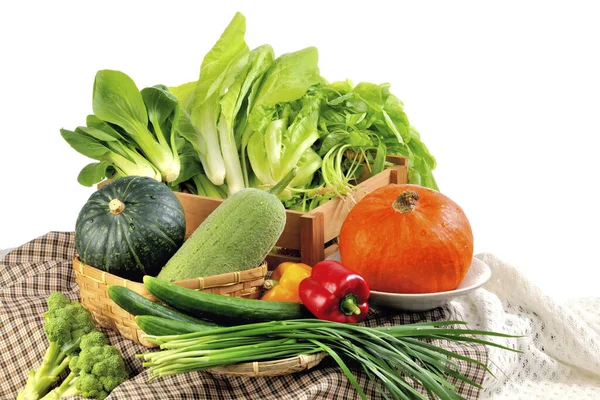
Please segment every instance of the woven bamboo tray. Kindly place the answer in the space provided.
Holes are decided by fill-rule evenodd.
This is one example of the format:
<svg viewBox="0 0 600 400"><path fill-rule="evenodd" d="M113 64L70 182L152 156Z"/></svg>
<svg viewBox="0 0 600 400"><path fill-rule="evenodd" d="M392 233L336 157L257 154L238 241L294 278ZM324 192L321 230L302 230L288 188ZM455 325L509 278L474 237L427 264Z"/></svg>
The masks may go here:
<svg viewBox="0 0 600 400"><path fill-rule="evenodd" d="M124 310L111 300L107 291L108 286L124 286L153 301L158 301L145 287L143 283L128 280L98 269L84 263L76 256L73 260L73 265L76 275L75 279L80 288L81 303L89 310L99 326L117 331L126 338L146 347L154 347L154 345L146 341L141 336L145 333L135 324L134 316ZM186 280L174 282L180 286L229 296L249 298L260 298L263 283L268 270L266 261L263 264L256 268L248 270Z"/></svg>
<svg viewBox="0 0 600 400"><path fill-rule="evenodd" d="M122 336L146 347L152 348L157 346L143 339L144 332L135 323L134 316L124 310L111 300L107 292L108 286L118 285L126 287L153 301L159 301L148 292L143 283L127 280L98 269L84 263L76 256L73 260L73 265L80 290L81 303L90 311L94 319L99 326L119 332ZM175 282L176 284L193 289L207 291L224 295L249 298L259 298L262 293L262 287L268 270L266 261L259 267L249 270ZM312 368L317 365L327 356L324 352L278 360L243 363L213 368L207 371L219 375L229 375L253 377L286 375Z"/></svg>

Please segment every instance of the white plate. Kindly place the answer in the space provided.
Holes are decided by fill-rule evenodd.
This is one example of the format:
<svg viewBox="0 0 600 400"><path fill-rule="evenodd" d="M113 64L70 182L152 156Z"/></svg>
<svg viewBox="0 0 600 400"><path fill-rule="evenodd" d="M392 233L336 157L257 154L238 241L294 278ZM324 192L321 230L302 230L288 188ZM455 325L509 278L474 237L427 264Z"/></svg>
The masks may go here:
<svg viewBox="0 0 600 400"><path fill-rule="evenodd" d="M491 271L490 267L478 259L474 257L471 265L465 277L457 289L449 291L423 294L400 294L396 293L382 292L371 290L370 303L375 307L382 307L400 310L411 311L426 311L441 306L453 298L464 295L484 285L491 277Z"/></svg>

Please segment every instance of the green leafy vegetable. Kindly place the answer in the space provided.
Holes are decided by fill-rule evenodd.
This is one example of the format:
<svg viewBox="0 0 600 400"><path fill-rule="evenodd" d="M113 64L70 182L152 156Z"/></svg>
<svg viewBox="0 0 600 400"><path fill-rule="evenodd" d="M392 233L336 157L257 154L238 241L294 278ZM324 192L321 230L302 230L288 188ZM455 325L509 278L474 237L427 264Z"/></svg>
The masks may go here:
<svg viewBox="0 0 600 400"><path fill-rule="evenodd" d="M122 128L124 135L137 144L145 156L159 171L163 181L170 182L175 180L179 174L180 167L177 152L172 140L173 126L167 131L160 125L168 119L167 110L177 113L179 105L176 98L160 87L147 89L145 98L150 102L145 105L144 98L131 78L119 71L107 70L101 70L96 75L93 94L93 107L94 115L101 120ZM178 118L173 118L174 122Z"/></svg>
<svg viewBox="0 0 600 400"><path fill-rule="evenodd" d="M106 177L115 177L135 174L155 177L168 183L171 189L218 197L226 197L249 186L268 190L295 167L296 176L279 197L289 209L308 211L336 196L348 196L359 182L382 171L388 164L386 155L401 155L408 158L409 182L439 190L432 171L436 168L436 161L405 113L402 101L391 92L389 83L360 82L356 85L350 80L330 82L320 75L317 48L310 47L276 56L272 46L265 44L250 50L245 40L246 19L237 12L217 41L203 59L197 80L168 88L161 85L145 88L140 93L129 76L117 71L99 70L94 85L94 114L87 124L91 131L78 128L73 132L63 130L63 137L78 151L98 161L84 166L78 178L82 184L91 185Z"/></svg>
<svg viewBox="0 0 600 400"><path fill-rule="evenodd" d="M143 360L152 378L265 359L272 360L324 352L333 358L362 399L368 399L346 362L352 360L372 380L385 398L402 399L429 399L415 388L422 388L432 397L449 400L465 399L456 393L448 378L452 377L475 387L482 387L461 373L455 360L459 360L481 367L490 372L486 365L476 360L428 343L425 339L441 339L456 343L471 342L497 347L509 351L518 351L472 335L495 337L516 337L502 333L459 328L449 328L444 326L467 324L461 321L443 321L381 327L372 327L310 319L301 319L249 324L170 336L145 336L148 341L160 346L161 350L135 355Z"/></svg>
<svg viewBox="0 0 600 400"><path fill-rule="evenodd" d="M89 164L83 168L78 177L78 182L85 186L90 186L101 181L107 175L114 178L132 175L147 176L160 181L161 175L151 163L134 149L127 146L126 142L99 129L91 127L78 127L73 131L61 129L61 135L73 149L86 156L101 162ZM111 167L114 173L106 173Z"/></svg>
<svg viewBox="0 0 600 400"><path fill-rule="evenodd" d="M237 78L220 100L221 112L218 126L221 150L225 164L226 174L226 179L230 193L232 194L246 187L242 171L234 130L237 115L248 93L256 81L261 78L273 61L274 56L272 48L266 44L251 51L248 58L248 62Z"/></svg>
<svg viewBox="0 0 600 400"><path fill-rule="evenodd" d="M319 74L318 63L318 50L314 47L309 47L298 51L284 54L276 59L266 74L254 101L252 106L273 106L279 103L290 102L302 97L312 85L322 81L322 79Z"/></svg>
<svg viewBox="0 0 600 400"><path fill-rule="evenodd" d="M220 99L247 62L249 50L244 39L245 29L245 18L241 13L237 13L212 49L206 54L201 66L199 79L192 95L189 84L174 91L189 94L184 99L184 104L190 105L187 110L190 114L192 124L197 128L196 133L185 136L194 146L198 152L200 160L209 179L216 185L223 185L226 177L226 167L220 145L217 124L220 113ZM185 133L194 133L189 130Z"/></svg>
<svg viewBox="0 0 600 400"><path fill-rule="evenodd" d="M319 115L320 99L316 97L310 98L304 98L304 104L288 126L288 116L285 108L277 117L275 112L272 116L264 116L272 119L266 126L264 133L259 130L253 133L248 143L248 153L250 164L254 173L260 181L263 188L269 188L284 177L292 168L298 165L305 152L311 151L305 160L310 159L314 162L318 155L310 148L319 138L317 124ZM308 171L300 169L297 173L301 175L299 181L306 180L310 177L313 164L305 163L304 166Z"/></svg>

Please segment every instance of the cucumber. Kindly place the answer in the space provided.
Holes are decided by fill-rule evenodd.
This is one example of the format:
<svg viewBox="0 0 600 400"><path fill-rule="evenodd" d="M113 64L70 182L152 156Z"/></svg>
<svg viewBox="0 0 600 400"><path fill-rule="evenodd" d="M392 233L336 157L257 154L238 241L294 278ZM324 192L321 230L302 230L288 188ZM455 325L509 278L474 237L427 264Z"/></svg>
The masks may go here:
<svg viewBox="0 0 600 400"><path fill-rule="evenodd" d="M142 315L149 315L166 318L172 320L194 323L203 323L198 319L164 306L150 300L128 288L121 286L109 286L107 290L109 296L115 303L128 312L135 316Z"/></svg>
<svg viewBox="0 0 600 400"><path fill-rule="evenodd" d="M237 271L242 271L257 267L262 263L281 235L286 224L286 212L282 203L275 195L260 189L246 188L230 196L211 213L190 236L159 272L157 277L171 282Z"/></svg>
<svg viewBox="0 0 600 400"><path fill-rule="evenodd" d="M305 306L297 303L272 301L232 297L206 292L196 291L150 276L144 276L144 283L147 289L156 297L170 306L184 313L200 318L218 322L227 325L242 324L246 323L307 318L313 317Z"/></svg>
<svg viewBox="0 0 600 400"><path fill-rule="evenodd" d="M180 334L204 331L219 327L218 325L205 321L198 323L174 320L150 315L139 315L134 318L136 323L146 334L158 336L169 335L176 335Z"/></svg>

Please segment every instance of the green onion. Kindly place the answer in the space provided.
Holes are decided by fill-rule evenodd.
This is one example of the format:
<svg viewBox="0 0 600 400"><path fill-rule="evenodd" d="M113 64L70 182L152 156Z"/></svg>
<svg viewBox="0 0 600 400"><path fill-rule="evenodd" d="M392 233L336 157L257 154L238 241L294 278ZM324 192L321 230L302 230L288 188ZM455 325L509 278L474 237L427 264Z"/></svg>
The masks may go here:
<svg viewBox="0 0 600 400"><path fill-rule="evenodd" d="M362 399L368 399L346 362L351 361L358 365L385 398L400 399L427 399L434 395L443 400L463 399L447 379L452 378L470 385L481 388L477 383L460 373L454 359L468 362L479 366L491 373L485 364L419 339L439 339L454 342L478 343L511 351L518 351L476 336L517 337L502 333L462 328L445 328L451 325L466 325L464 321L438 321L386 327L370 327L311 319L275 321L219 328L186 334L165 336L143 336L149 342L160 346L161 350L137 355L149 369L151 379L164 376L259 360L276 360L298 356L303 354L326 353L335 361Z"/></svg>

